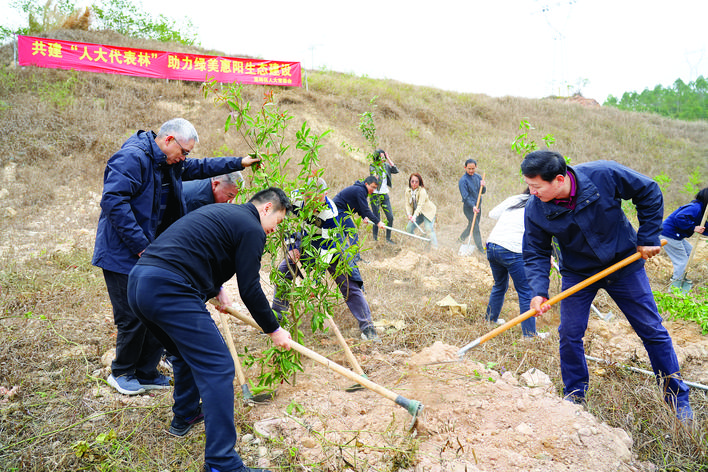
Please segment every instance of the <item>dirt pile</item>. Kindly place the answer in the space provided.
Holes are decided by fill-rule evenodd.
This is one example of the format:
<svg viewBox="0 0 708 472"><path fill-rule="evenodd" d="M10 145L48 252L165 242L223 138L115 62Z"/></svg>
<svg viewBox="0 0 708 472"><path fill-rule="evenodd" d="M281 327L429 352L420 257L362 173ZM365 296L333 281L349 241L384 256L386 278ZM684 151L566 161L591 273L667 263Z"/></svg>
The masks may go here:
<svg viewBox="0 0 708 472"><path fill-rule="evenodd" d="M391 387L402 396L422 402L425 408L411 437L406 433L412 418L407 412L382 396L370 391L344 392L350 382L320 366L307 362L305 373L299 376L296 385L282 387L274 402L253 407L248 414L256 430L297 450L301 464L321 464L323 469L340 470L349 464L359 470L381 470L389 465L394 455L404 470L429 471L521 470L547 471L648 470L652 470L648 464L632 464L632 439L622 430L600 423L582 408L558 398L547 379L534 386L526 386L514 372L499 373L473 361L456 359L456 347L438 342L417 353L398 351L388 354L373 349L359 357L365 368L375 364L382 366L370 374L371 381ZM261 458L260 465L268 465L269 459ZM545 378L537 370L532 378ZM412 459L417 450L417 460Z"/></svg>

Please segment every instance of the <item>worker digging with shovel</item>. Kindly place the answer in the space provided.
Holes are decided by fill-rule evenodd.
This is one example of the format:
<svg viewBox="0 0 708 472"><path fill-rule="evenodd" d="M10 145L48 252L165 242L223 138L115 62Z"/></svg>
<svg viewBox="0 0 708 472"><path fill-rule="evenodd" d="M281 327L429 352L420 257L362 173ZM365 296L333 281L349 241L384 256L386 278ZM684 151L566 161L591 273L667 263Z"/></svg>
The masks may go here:
<svg viewBox="0 0 708 472"><path fill-rule="evenodd" d="M598 290L603 287L617 304L645 346L655 375L662 388L666 402L681 421L688 422L694 417L689 402L689 389L682 379L677 358L670 335L662 323L644 267L644 260L657 255L661 249L659 238L663 213L663 198L660 188L653 180L631 169L612 161L589 162L572 167L566 165L565 157L556 152L544 150L528 153L521 165L522 173L532 195L526 206L523 251L526 273L532 293L530 307L537 316L549 310L549 278L553 237L557 240L562 256L562 289L567 289L600 272L608 266L637 253L641 255L633 262L569 296L561 302L559 333L561 371L566 399L584 405L589 382L589 375L582 341L588 324L590 306ZM636 232L621 208L621 200L631 200L635 206L640 224Z"/></svg>

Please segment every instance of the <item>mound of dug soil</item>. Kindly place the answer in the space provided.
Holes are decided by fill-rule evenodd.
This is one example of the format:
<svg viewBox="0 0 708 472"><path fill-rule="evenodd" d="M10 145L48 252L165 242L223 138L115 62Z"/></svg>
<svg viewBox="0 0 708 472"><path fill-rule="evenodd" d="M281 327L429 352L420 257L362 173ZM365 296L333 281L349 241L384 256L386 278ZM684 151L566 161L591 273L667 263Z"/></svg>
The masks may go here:
<svg viewBox="0 0 708 472"><path fill-rule="evenodd" d="M546 375L534 370L518 376L508 372L501 375L477 362L456 359L456 347L437 342L417 353L397 351L385 356L373 348L358 359L362 366L378 365L370 380L393 389L405 398L419 400L425 407L412 433L408 432L412 417L403 409L379 394L366 390L348 393L344 390L353 383L316 364L306 361L305 373L298 376L296 385L282 386L273 402L254 407L247 414L259 433L282 442L291 451L296 451L301 464L321 464L323 470L339 470L350 465L357 470L389 470L393 464L405 470L426 471L471 471L504 470L545 471L651 470L651 465L632 463L632 440L625 431L602 424L579 406L563 400L555 394ZM261 457L259 465L268 466L271 459ZM244 441L254 441L249 434Z"/></svg>

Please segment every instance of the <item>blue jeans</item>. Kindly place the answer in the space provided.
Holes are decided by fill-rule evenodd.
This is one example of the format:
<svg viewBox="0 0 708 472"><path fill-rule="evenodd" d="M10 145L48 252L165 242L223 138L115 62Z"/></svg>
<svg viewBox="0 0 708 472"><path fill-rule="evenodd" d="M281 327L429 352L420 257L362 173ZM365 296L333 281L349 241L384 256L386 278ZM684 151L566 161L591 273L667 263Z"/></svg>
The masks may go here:
<svg viewBox="0 0 708 472"><path fill-rule="evenodd" d="M234 448L237 438L234 422L234 393L233 382L235 374L234 362L226 343L207 309L200 293L181 276L165 269L146 265L136 265L129 275L128 288L128 299L132 309L148 328L173 356L174 388L174 399L173 412L176 417L189 418L196 413L201 396L206 431L205 459L208 464L220 470L237 470L244 465Z"/></svg>
<svg viewBox="0 0 708 472"><path fill-rule="evenodd" d="M509 276L511 276L518 295L520 315L530 309L531 289L527 281L522 254L513 252L493 243L487 243L487 255L494 281L486 312L486 319L490 321L497 321L502 308L509 283ZM521 323L523 336L536 336L536 318L532 316Z"/></svg>
<svg viewBox="0 0 708 472"><path fill-rule="evenodd" d="M429 237L431 241L430 241L432 248L438 248L438 243L437 238L434 229L434 218L433 222L421 214L416 217L415 221L418 225L422 227L425 232L425 236ZM413 222L409 221L406 227L406 231L411 234L414 234L416 227Z"/></svg>
<svg viewBox="0 0 708 472"><path fill-rule="evenodd" d="M583 289L561 301L561 318L559 327L561 372L564 385L564 394L584 397L588 388L589 375L584 351L583 338L587 329L590 306L600 288L604 288L621 310L634 330L642 341L647 352L654 372L663 389L665 401L674 407L681 409L689 407L689 389L681 378L678 362L669 333L662 324L644 267L615 279L611 275ZM561 289L565 290L585 279L581 276L563 274Z"/></svg>

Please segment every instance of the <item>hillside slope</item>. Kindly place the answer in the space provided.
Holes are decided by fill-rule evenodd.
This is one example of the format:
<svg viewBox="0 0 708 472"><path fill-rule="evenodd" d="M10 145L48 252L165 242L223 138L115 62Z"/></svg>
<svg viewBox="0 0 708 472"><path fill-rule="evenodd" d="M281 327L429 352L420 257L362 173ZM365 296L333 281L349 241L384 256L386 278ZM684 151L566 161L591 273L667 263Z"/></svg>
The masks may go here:
<svg viewBox="0 0 708 472"><path fill-rule="evenodd" d="M456 362L454 350L491 329L482 319L491 287L491 275L483 256L458 257L456 239L464 224L457 185L465 158L476 158L488 181L484 210L523 188L517 171L520 158L509 150L522 118L533 124L532 139L553 133L557 149L577 163L611 158L653 177L662 173L672 179L665 192L667 212L690 199L680 191L694 169L708 182L708 124L683 122L548 99L540 100L455 93L327 71L308 71L308 89L275 89L276 103L291 114L290 138L305 120L319 134L329 129L320 157L333 193L368 174L367 149L358 127L361 113L373 110L379 144L399 167L392 193L397 228L403 228L403 195L407 174L420 171L439 212L436 228L442 247L436 252L396 234L396 247L365 241L363 272L367 296L384 342L377 346L359 342L355 322L344 306L334 316L370 379L426 406L415 434L408 435L409 414L371 391L345 393L348 381L309 361L294 385L283 385L273 403L254 407L237 404L236 417L243 439L238 445L248 463L286 470L569 470L688 470L708 457L705 429L708 401L701 390L691 392L697 421L693 430L675 424L651 378L630 374L615 366L592 366L593 391L587 410L561 401L556 309L539 320L539 329L553 333L546 341L522 342L517 330L509 330ZM239 135L223 132L227 112L204 97L199 84L6 66L12 53L7 45L0 50L0 121L6 137L0 161L0 271L2 316L0 326L0 470L198 470L203 452L203 428L180 442L162 433L171 416L171 393L125 399L103 383L116 335L101 273L90 265L105 161L135 129L156 129L166 120L180 115L194 122L201 137L192 157L249 153ZM602 293L595 302L599 310L617 315L609 324L593 318L586 339L589 355L647 369L646 351L612 302ZM708 384L708 341L693 322L667 321L687 380ZM53 38L175 51L180 47L138 41L108 33L58 31ZM308 346L346 366L347 362L331 334L306 332ZM661 255L647 264L655 288L662 290L671 270L669 261ZM237 346L258 350L266 345L252 329L232 323ZM697 288L707 287L706 243L701 244L692 277ZM468 306L465 316L435 304L447 295ZM510 289L502 316L507 319L518 313L516 294ZM257 106L269 88L245 88L245 95ZM97 436L114 429L117 438L101 444ZM81 440L90 444L88 454L75 454ZM484 216L481 231L487 235L493 224Z"/></svg>

